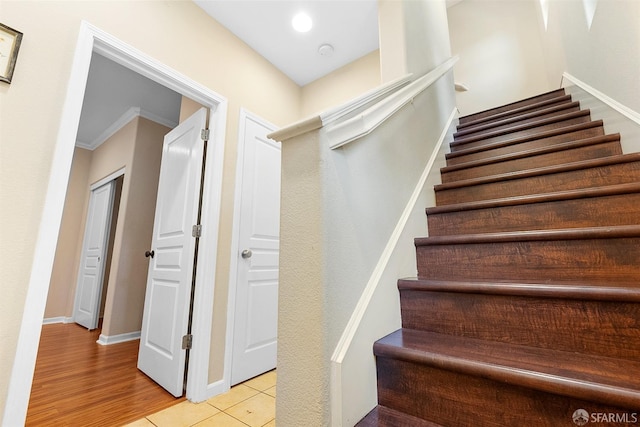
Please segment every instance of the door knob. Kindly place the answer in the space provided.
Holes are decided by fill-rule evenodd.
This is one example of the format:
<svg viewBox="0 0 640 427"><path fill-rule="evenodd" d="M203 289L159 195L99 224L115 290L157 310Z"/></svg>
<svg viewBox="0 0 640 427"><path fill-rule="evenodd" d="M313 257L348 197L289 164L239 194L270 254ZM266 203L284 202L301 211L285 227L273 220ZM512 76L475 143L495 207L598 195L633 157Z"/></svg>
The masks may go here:
<svg viewBox="0 0 640 427"><path fill-rule="evenodd" d="M145 253L145 257L149 257L153 258L155 254L154 250L150 250L152 251L146 251Z"/></svg>
<svg viewBox="0 0 640 427"><path fill-rule="evenodd" d="M244 249L241 254L242 258L246 259L251 258L252 254L252 251L249 249Z"/></svg>

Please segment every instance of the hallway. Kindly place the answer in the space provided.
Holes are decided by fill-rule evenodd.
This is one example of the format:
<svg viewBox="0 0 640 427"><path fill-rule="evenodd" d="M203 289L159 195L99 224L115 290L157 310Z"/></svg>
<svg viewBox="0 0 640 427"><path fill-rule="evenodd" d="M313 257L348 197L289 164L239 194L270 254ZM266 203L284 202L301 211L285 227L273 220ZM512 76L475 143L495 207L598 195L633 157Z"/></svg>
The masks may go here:
<svg viewBox="0 0 640 427"><path fill-rule="evenodd" d="M181 402L184 398L176 399L136 368L139 340L106 346L95 343L100 334L100 328L90 332L76 323L43 325L26 422L26 426L114 426L131 422Z"/></svg>

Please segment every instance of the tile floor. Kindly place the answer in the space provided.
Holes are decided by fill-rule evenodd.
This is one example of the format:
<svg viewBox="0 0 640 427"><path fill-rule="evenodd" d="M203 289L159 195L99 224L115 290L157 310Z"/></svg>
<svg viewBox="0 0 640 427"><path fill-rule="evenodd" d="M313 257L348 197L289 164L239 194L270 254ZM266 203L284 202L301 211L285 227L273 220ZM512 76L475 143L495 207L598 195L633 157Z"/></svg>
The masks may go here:
<svg viewBox="0 0 640 427"><path fill-rule="evenodd" d="M185 401L166 409L129 424L125 427L245 427L275 427L276 370L274 370L235 386L228 392L214 397L204 402L197 404Z"/></svg>

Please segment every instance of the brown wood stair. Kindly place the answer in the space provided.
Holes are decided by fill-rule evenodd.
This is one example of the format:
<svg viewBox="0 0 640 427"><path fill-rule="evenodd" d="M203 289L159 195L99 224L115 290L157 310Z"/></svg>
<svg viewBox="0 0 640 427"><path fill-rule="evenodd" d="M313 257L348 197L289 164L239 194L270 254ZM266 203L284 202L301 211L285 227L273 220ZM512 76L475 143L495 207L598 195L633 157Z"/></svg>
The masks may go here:
<svg viewBox="0 0 640 427"><path fill-rule="evenodd" d="M403 328L374 343L378 377L378 405L357 426L571 426L573 411L640 415L640 153L622 154L619 135L604 135L603 122L590 120L589 111L581 111L561 89L504 106L461 118L442 175L442 184L435 186L437 207L426 209L429 237L415 238L418 277L398 280Z"/></svg>

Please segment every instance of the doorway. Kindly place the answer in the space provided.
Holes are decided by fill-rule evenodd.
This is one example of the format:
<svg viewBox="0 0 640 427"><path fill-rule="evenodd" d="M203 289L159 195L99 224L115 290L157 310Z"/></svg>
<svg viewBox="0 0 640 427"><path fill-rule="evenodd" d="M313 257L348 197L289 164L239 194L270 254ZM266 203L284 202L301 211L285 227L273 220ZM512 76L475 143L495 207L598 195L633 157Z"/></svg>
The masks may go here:
<svg viewBox="0 0 640 427"><path fill-rule="evenodd" d="M115 178L111 177L91 187L87 219L85 227L75 297L73 317L74 321L90 330L96 329L104 316L105 306L115 239L123 180L123 174Z"/></svg>
<svg viewBox="0 0 640 427"><path fill-rule="evenodd" d="M209 230L200 240L194 310L194 339L203 344L191 351L186 395L189 400L202 401L212 392L208 388L208 370L213 302L213 286L205 286L215 282L215 263L210 261L216 259L222 185L222 174L227 100L99 29L86 22L82 22L78 42L70 75L68 90L55 149L41 225L38 233L34 256L40 261L32 266L17 351L9 385L6 405L15 409L5 415L3 422L9 425L22 425L25 419L45 304L62 213L73 153L74 142L80 120L80 113L91 57L94 51L191 99L210 109L212 133L206 151L210 166L206 169L203 181L207 190L202 207L203 217Z"/></svg>

